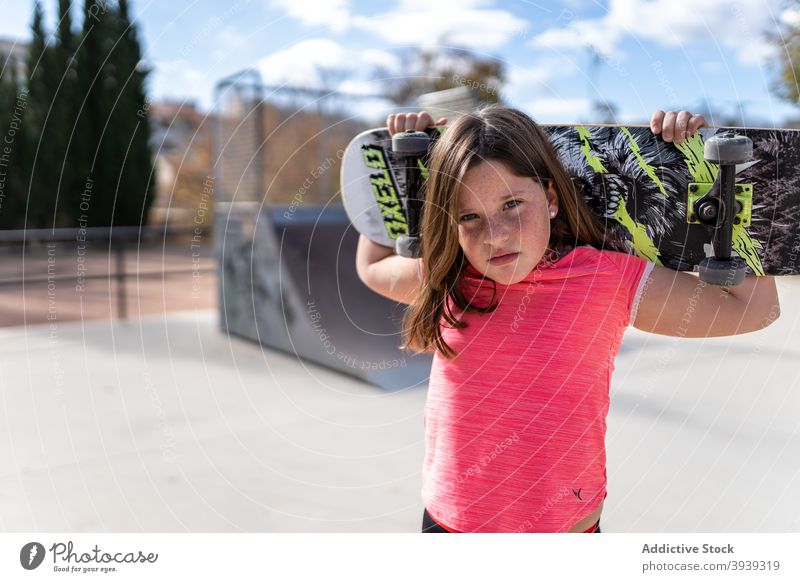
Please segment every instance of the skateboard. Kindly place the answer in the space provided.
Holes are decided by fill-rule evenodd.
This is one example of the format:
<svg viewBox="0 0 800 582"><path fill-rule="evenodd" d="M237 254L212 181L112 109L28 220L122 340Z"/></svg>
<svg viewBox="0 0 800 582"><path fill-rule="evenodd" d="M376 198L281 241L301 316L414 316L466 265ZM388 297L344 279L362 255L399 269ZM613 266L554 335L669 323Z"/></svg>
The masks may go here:
<svg viewBox="0 0 800 582"><path fill-rule="evenodd" d="M800 269L800 130L737 128L703 128L679 145L665 142L646 126L571 125L543 125L567 172L574 180L592 211L605 220L606 227L625 243L630 253L675 270L697 270L705 281L722 285L738 284L745 275L796 275ZM396 134L393 141L385 127L362 132L351 141L342 157L341 190L345 209L355 229L377 244L395 247L400 255L413 256L419 252L418 228L428 151L446 128Z"/></svg>

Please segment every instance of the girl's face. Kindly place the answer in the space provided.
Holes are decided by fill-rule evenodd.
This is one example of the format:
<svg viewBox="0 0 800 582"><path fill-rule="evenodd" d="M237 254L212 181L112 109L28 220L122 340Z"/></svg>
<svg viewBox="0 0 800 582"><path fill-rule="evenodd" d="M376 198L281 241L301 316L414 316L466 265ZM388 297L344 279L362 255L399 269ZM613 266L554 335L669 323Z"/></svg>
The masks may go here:
<svg viewBox="0 0 800 582"><path fill-rule="evenodd" d="M545 188L532 178L517 176L503 162L486 160L466 171L459 193L459 211L457 216L460 245L467 259L473 267L484 275L500 284L509 285L521 281L535 268L545 254L549 240L551 214L558 211L556 192L552 186Z"/></svg>

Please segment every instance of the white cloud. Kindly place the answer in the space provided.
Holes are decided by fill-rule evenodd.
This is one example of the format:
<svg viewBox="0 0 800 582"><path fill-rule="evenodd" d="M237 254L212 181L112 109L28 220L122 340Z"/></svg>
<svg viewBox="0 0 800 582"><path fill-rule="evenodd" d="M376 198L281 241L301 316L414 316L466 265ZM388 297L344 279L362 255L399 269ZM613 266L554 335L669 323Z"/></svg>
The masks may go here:
<svg viewBox="0 0 800 582"><path fill-rule="evenodd" d="M209 74L191 67L190 63L184 59L154 61L152 65L157 74L153 75L153 83L152 92L160 98L166 97L183 101L196 102L203 107L207 107L216 80ZM187 97L188 94L206 96L199 99L195 97Z"/></svg>
<svg viewBox="0 0 800 582"><path fill-rule="evenodd" d="M387 100L375 99L360 99L353 100L347 104L348 111L353 115L359 118L370 121L376 126L380 126L384 124L388 114L397 111L397 106Z"/></svg>
<svg viewBox="0 0 800 582"><path fill-rule="evenodd" d="M556 66L556 63L548 60L540 63L535 66L528 66L524 67L507 65L507 80L505 85L502 89L502 99L509 104L520 103L534 95L543 95L551 92L554 81L563 79L565 71L564 66Z"/></svg>
<svg viewBox="0 0 800 582"><path fill-rule="evenodd" d="M509 67L507 71L509 85L513 85L525 89L537 88L543 84L548 82L556 76L560 76L562 71L558 69L554 69L548 64L542 64L535 67Z"/></svg>
<svg viewBox="0 0 800 582"><path fill-rule="evenodd" d="M504 10L497 10L469 7L469 3L455 7L452 2L426 3L408 2L409 6L402 6L397 10L374 16L354 16L352 20L353 26L373 33L394 44L408 45L410 44L428 46L440 44L448 44L486 49L498 47L525 28L527 22ZM472 2L476 6L480 3Z"/></svg>
<svg viewBox="0 0 800 582"><path fill-rule="evenodd" d="M530 44L536 48L567 49L584 49L590 45L600 52L608 55L621 56L616 46L623 36L622 31L612 26L603 19L598 20L572 20L566 27L549 29L534 38Z"/></svg>
<svg viewBox="0 0 800 582"><path fill-rule="evenodd" d="M163 77L170 77L177 84L181 84L185 83L192 84L209 80L206 75L202 72L192 68L187 60L183 59L176 59L167 61L158 61L154 63L155 67Z"/></svg>
<svg viewBox="0 0 800 582"><path fill-rule="evenodd" d="M309 26L327 26L338 33L354 29L370 32L392 43L403 45L419 45L428 46L443 43L479 48L492 48L502 45L514 35L524 31L528 23L506 10L490 8L495 4L495 0L403 0L392 10L378 13L374 11L357 15L352 13L347 0L269 0L271 5L283 11L289 16Z"/></svg>
<svg viewBox="0 0 800 582"><path fill-rule="evenodd" d="M626 36L653 41L660 44L674 47L699 42L716 42L735 52L741 64L763 64L771 53L762 37L764 31L775 27L780 0L753 0L745 2L732 2L728 0L610 0L608 13L600 18L584 20L577 19L569 20L565 26L546 30L531 41L532 46L562 49L582 49L589 45L606 54L619 56L619 43Z"/></svg>
<svg viewBox="0 0 800 582"><path fill-rule="evenodd" d="M378 95L382 93L382 88L379 82L373 81L364 81L351 79L347 79L339 84L336 89L344 93L359 95Z"/></svg>
<svg viewBox="0 0 800 582"><path fill-rule="evenodd" d="M277 51L259 60L257 66L265 83L315 88L326 88L330 80L325 78L325 71L333 72L342 71L348 61L346 52L342 46L332 40L324 39L311 39L295 44L288 48Z"/></svg>
<svg viewBox="0 0 800 582"><path fill-rule="evenodd" d="M763 38L759 37L757 38L751 38L746 42L746 46L739 51L739 59L741 63L745 65L762 66L774 60L777 56L777 48Z"/></svg>
<svg viewBox="0 0 800 582"><path fill-rule="evenodd" d="M451 12L466 9L472 9L490 6L494 4L493 0L438 0L436 3L437 7ZM404 11L425 11L429 10L432 3L430 0L402 0L399 4L399 10Z"/></svg>
<svg viewBox="0 0 800 582"><path fill-rule="evenodd" d="M359 61L364 64L382 68L391 73L398 72L401 66L400 60L396 55L384 50L372 49L366 49L359 54Z"/></svg>
<svg viewBox="0 0 800 582"><path fill-rule="evenodd" d="M795 27L800 26L800 9L796 8L788 8L781 13L780 18L781 22Z"/></svg>
<svg viewBox="0 0 800 582"><path fill-rule="evenodd" d="M309 26L326 26L336 32L341 32L347 29L349 25L350 17L347 0L271 0L270 4L285 11L290 16Z"/></svg>
<svg viewBox="0 0 800 582"><path fill-rule="evenodd" d="M523 108L527 112L539 123L561 123L565 124L574 123L578 123L587 118L592 112L592 104L589 99L581 98L565 98L550 97L546 98L540 98L527 102Z"/></svg>
<svg viewBox="0 0 800 582"><path fill-rule="evenodd" d="M347 50L334 40L318 38L303 41L289 47L270 54L258 61L257 67L266 85L282 85L309 88L334 89L347 93L363 95L380 95L384 89L379 81L370 79L371 68L365 65L383 66L391 74L400 69L399 59L390 52L374 49L357 52Z"/></svg>

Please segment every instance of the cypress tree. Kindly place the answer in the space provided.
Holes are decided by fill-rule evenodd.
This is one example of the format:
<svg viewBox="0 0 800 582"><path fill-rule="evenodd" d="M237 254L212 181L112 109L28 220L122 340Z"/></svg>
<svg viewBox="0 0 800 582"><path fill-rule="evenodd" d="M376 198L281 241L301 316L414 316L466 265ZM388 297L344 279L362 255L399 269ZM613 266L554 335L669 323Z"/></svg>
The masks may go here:
<svg viewBox="0 0 800 582"><path fill-rule="evenodd" d="M142 65L137 29L131 19L129 1L120 0L116 8L97 0L84 0L82 29L78 37L74 31L71 12L72 0L58 0L58 23L54 43L48 43L41 1L36 0L31 27L32 39L29 49L25 129L30 138L26 143L19 143L17 149L28 165L21 165L17 182L26 181L24 192L27 198L17 212L28 218L19 227L145 225L154 194L154 164L147 110L146 79L149 72ZM6 124L4 112L14 111L13 95L20 90L13 80L4 74L0 81L0 123ZM0 227L10 224L9 190L6 190L6 212L0 207Z"/></svg>
<svg viewBox="0 0 800 582"><path fill-rule="evenodd" d="M83 8L83 24L80 47L77 54L77 88L78 100L77 129L73 142L74 154L69 157L74 160L77 173L75 197L71 205L80 226L106 226L110 224L117 170L113 165L112 144L116 136L111 134L110 119L116 85L110 54L114 44L112 20L114 15L107 5L98 5L95 0L85 0Z"/></svg>
<svg viewBox="0 0 800 582"><path fill-rule="evenodd" d="M58 185L57 176L52 170L53 145L51 138L50 112L56 87L52 74L53 50L48 44L43 21L43 13L40 2L36 0L31 28L32 35L27 66L29 97L28 109L26 118L27 134L30 139L27 147L30 157L26 170L30 173L28 194L23 217L25 228L45 228L53 225L55 211L54 204Z"/></svg>
<svg viewBox="0 0 800 582"><path fill-rule="evenodd" d="M17 61L13 57L0 65L0 149L0 228L5 229L22 228L25 209L25 194L28 184L26 177L27 158L26 151L26 123L28 99L27 89L20 83Z"/></svg>
<svg viewBox="0 0 800 582"><path fill-rule="evenodd" d="M0 228L11 228L9 221L14 211L11 199L10 175L13 167L11 155L4 155L2 142L0 141ZM13 99L11 93L10 83L8 78L10 66L8 62L0 62L0 140L7 129L9 122L7 112L11 110Z"/></svg>
<svg viewBox="0 0 800 582"><path fill-rule="evenodd" d="M151 135L145 84L148 73L141 61L141 49L138 39L137 28L130 16L129 3L125 0L119 0L116 16L116 31L118 43L113 55L118 84L117 105L112 115L114 129L116 157L119 162L120 173L116 195L116 204L113 223L124 225L143 225L147 223L148 212L154 197L154 166L150 140Z"/></svg>
<svg viewBox="0 0 800 582"><path fill-rule="evenodd" d="M76 182L73 155L72 141L76 132L77 102L76 39L72 24L71 0L58 0L58 23L56 35L56 43L53 49L53 75L57 79L58 87L53 103L52 122L53 129L50 133L52 140L53 170L57 172L58 186L58 203L56 220L59 226L75 226L74 191L80 185Z"/></svg>

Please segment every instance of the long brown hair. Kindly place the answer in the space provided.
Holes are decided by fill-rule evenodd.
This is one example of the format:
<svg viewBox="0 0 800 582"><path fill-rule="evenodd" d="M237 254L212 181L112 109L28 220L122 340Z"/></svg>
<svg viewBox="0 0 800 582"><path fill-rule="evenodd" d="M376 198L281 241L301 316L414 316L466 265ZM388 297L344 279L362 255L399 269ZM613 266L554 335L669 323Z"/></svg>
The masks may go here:
<svg viewBox="0 0 800 582"><path fill-rule="evenodd" d="M462 329L466 324L458 320L450 308L448 298L460 311L492 312L498 304L481 307L471 304L460 288L460 279L467 261L459 244L458 227L458 195L465 173L471 168L486 160L495 160L505 163L516 175L533 178L544 185L551 180L557 194L559 212L551 222L551 232L548 247L559 252L571 245L587 244L597 248L618 247L614 240L607 240L602 222L588 207L565 170L544 131L527 115L519 110L497 105L488 105L462 116L453 123L435 144L431 152L421 228L422 248L425 276L420 293L407 309L404 318L404 348L416 351L429 351L433 348L450 360L456 353L443 339L440 327L442 320L449 326Z"/></svg>

